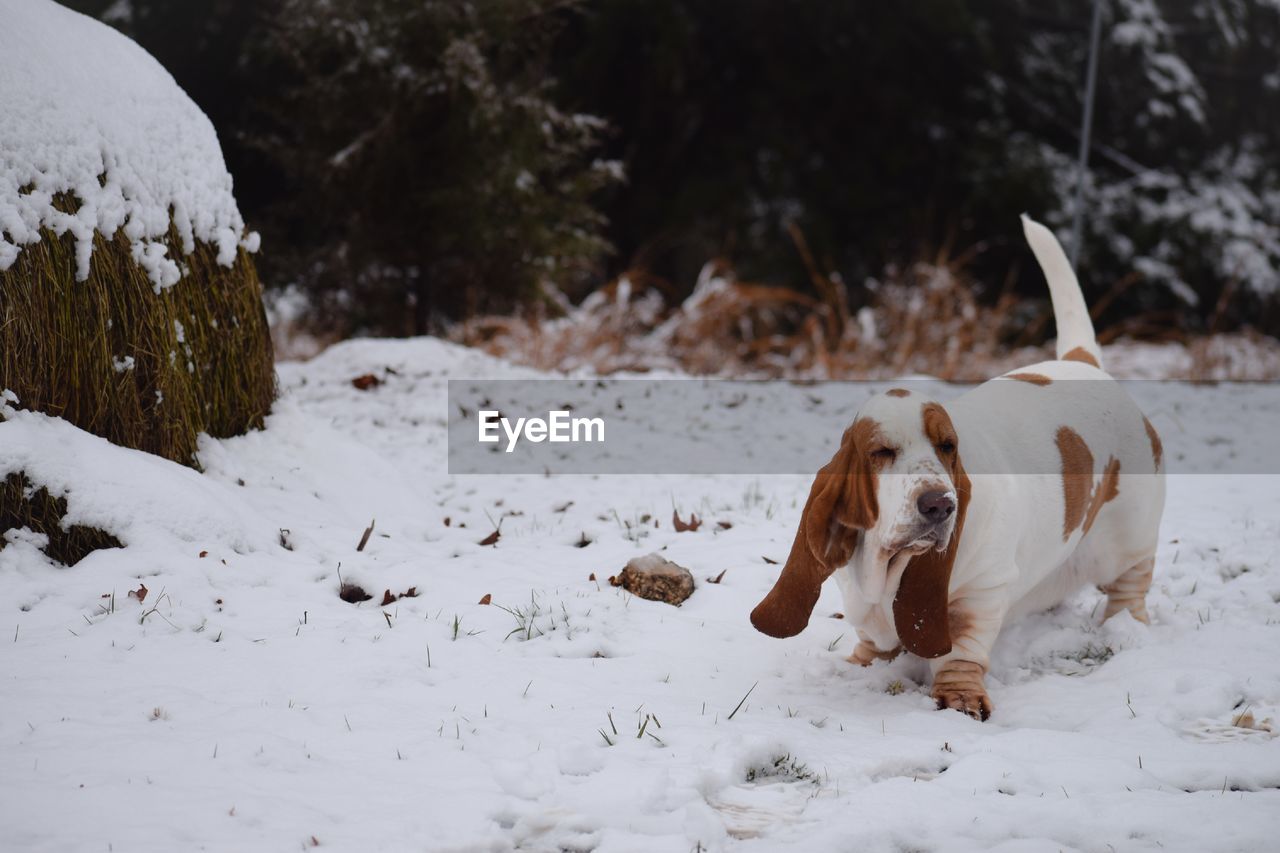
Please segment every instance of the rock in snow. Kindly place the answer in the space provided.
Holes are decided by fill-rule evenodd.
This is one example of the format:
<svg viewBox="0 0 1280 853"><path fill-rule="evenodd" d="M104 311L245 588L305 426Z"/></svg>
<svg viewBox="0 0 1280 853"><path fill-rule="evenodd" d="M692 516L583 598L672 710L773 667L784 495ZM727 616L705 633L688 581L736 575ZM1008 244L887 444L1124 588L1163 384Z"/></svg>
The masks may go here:
<svg viewBox="0 0 1280 853"><path fill-rule="evenodd" d="M615 580L615 584L642 598L678 605L687 599L694 591L694 579L689 570L656 554L652 553L630 560Z"/></svg>
<svg viewBox="0 0 1280 853"><path fill-rule="evenodd" d="M155 59L131 40L106 25L47 0L0 0L0 269L9 269L24 245L39 242L42 227L60 234L69 232L77 239L77 276L87 278L94 230L111 237L120 227L132 243L133 254L157 288L172 286L182 274L162 241L173 219L185 252L193 251L195 239L216 245L220 264L232 264L238 245L255 252L259 235L247 233L232 194L232 183L212 124ZM55 209L54 196L72 192L81 204L73 214Z"/></svg>

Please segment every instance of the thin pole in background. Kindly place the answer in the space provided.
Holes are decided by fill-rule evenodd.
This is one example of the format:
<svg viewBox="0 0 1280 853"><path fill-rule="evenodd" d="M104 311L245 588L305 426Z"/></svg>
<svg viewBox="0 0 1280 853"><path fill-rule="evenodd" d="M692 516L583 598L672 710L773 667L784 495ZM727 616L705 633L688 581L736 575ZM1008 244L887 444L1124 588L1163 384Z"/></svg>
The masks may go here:
<svg viewBox="0 0 1280 853"><path fill-rule="evenodd" d="M1103 0L1094 0L1083 114L1078 160L1078 177L1073 215L1071 250L1071 263L1073 268L1077 267L1083 240L1084 193L1088 164L1096 84L1099 45L1102 16Z"/></svg>

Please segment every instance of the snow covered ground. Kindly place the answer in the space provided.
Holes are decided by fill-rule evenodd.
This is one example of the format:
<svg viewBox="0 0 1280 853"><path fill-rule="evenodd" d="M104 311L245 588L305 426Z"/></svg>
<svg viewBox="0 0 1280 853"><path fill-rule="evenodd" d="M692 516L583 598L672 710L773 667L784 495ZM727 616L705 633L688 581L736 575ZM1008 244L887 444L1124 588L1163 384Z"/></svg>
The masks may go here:
<svg viewBox="0 0 1280 853"><path fill-rule="evenodd" d="M536 374L433 339L342 343L309 363L281 365L283 396L263 433L202 444L203 474L110 444L40 415L9 411L0 428L0 476L17 469L69 497L69 521L107 528L128 547L94 553L71 569L49 562L32 535L14 530L0 554L0 828L5 850L567 850L571 851L812 850L1273 850L1280 835L1280 517L1280 476L1209 473L1172 476L1148 629L1125 616L1098 626L1099 593L1086 589L1068 604L1010 627L997 646L988 682L997 712L987 724L932 708L921 662L905 658L861 670L844 661L854 645L834 588L826 589L809 630L784 642L755 633L746 619L785 557L810 478L798 475L468 476L446 474L447 378L530 378ZM1231 386L1160 385L1148 409L1171 457L1193 460L1184 470L1221 471L1273 412L1244 413ZM655 551L693 570L699 588L681 608L640 600L606 583L631 557ZM339 598L340 577L375 596L356 605ZM698 531L675 532L671 509L706 519ZM350 380L370 372L385 382L362 392ZM418 594L378 606L385 592ZM478 545L501 522L497 544Z"/></svg>

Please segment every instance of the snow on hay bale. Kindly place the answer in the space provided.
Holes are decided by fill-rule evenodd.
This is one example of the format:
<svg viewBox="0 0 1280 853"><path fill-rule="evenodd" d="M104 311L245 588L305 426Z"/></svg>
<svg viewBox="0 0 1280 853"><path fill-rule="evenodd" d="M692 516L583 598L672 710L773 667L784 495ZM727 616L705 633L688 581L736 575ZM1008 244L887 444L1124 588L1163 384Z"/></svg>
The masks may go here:
<svg viewBox="0 0 1280 853"><path fill-rule="evenodd" d="M246 231L232 194L232 184L212 125L157 61L132 41L103 24L46 0L0 0L0 249L0 388L15 392L22 407L55 415L117 443L192 465L199 432L228 437L261 425L276 393L272 353L258 280L250 255L257 247L258 235Z"/></svg>

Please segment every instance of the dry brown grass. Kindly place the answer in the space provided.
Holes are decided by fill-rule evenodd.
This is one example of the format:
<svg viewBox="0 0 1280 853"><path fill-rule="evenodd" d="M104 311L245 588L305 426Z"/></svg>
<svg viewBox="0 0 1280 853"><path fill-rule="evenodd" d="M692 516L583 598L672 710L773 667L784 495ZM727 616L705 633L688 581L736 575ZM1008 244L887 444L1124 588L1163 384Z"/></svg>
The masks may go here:
<svg viewBox="0 0 1280 853"><path fill-rule="evenodd" d="M225 438L261 426L275 396L274 362L259 283L251 258L242 249L231 268L218 265L215 248L198 242L193 253L182 257L176 232L169 234L170 256L179 255L186 272L178 283L156 294L145 272L134 263L127 239L119 231L113 239L95 236L90 275L85 281L75 281L74 239L68 234L59 237L46 230L40 242L24 247L13 266L0 274L0 387L15 391L23 408L58 416L122 446L144 450L188 465L197 464L194 455L199 432Z"/></svg>
<svg viewBox="0 0 1280 853"><path fill-rule="evenodd" d="M591 369L599 373L676 369L695 374L774 377L861 378L920 372L957 380L986 377L993 361L1023 351L1047 321L1047 307L1033 308L1004 293L990 306L975 299L976 286L965 276L962 263L940 259L889 273L884 282L868 282L862 309L850 313L847 290L839 278L820 274L810 265L817 298L792 289L738 281L726 262L716 261L706 265L692 294L679 305L668 307L659 288L629 273L571 308L556 296L548 301L558 315L553 317L545 306L517 317L482 317L457 326L453 339L544 370Z"/></svg>
<svg viewBox="0 0 1280 853"><path fill-rule="evenodd" d="M171 229L168 241L171 257L179 257L185 273L178 283L156 294L146 273L133 262L128 240L119 231L111 240L96 234L89 277L84 281L75 281L75 242L69 233L60 237L44 230L40 242L25 246L10 269L0 272L0 388L15 392L21 408L57 416L117 444L195 466L198 434L228 437L262 425L276 394L274 363L258 279L251 258L242 249L230 268L217 264L215 248L198 242L193 253L181 256L179 235ZM120 546L111 533L82 526L61 527L67 501L49 493L17 471L0 481L0 548L7 530L25 527L49 537L48 555L65 563L74 563L96 548Z"/></svg>
<svg viewBox="0 0 1280 853"><path fill-rule="evenodd" d="M868 281L852 300L839 276L820 273L798 231L791 234L810 274L815 297L787 288L740 282L727 262L714 260L705 267L691 296L672 306L665 297L673 288L642 273L627 273L574 307L554 292L538 307L515 317L480 317L453 328L451 339L548 372L586 369L602 374L675 370L696 375L829 379L863 379L925 374L956 381L977 381L1054 355L1045 342L1053 333L1049 300L1018 299L1008 278L1000 292L979 300L983 289L967 272L968 257L943 253L903 269L889 268L881 281ZM1235 380L1280 378L1280 341L1250 331L1192 337L1179 330L1174 317L1152 312L1099 330L1099 342L1116 346L1113 374L1120 377ZM1117 281L1091 308L1095 319L1139 279L1136 274Z"/></svg>
<svg viewBox="0 0 1280 853"><path fill-rule="evenodd" d="M1280 377L1280 347L1274 339L1260 334L1251 328L1236 334L1203 336L1188 343L1187 349L1189 360L1185 378L1199 381L1268 380Z"/></svg>
<svg viewBox="0 0 1280 853"><path fill-rule="evenodd" d="M67 565L73 565L95 549L122 547L120 541L110 534L96 528L79 525L62 526L62 521L67 511L67 501L63 498L51 496L45 488L33 485L22 472L17 472L0 481L0 547L4 546L3 535L7 530L25 528L48 537L48 543L44 550L49 557Z"/></svg>

